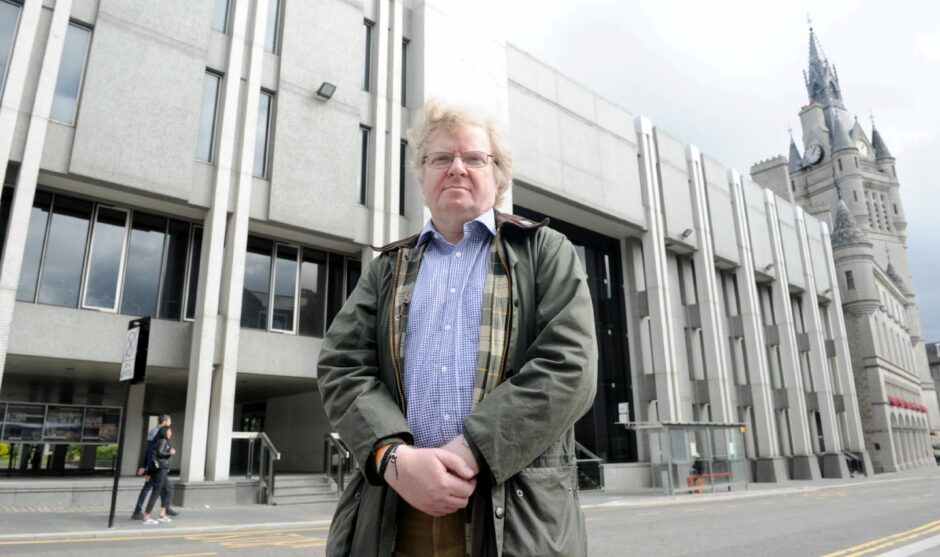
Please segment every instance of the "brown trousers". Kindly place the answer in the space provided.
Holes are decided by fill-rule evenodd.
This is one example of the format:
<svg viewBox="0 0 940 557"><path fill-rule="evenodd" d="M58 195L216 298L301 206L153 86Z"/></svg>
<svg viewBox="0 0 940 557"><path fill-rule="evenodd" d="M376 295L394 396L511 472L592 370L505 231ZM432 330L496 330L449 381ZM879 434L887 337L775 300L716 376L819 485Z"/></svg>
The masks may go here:
<svg viewBox="0 0 940 557"><path fill-rule="evenodd" d="M464 557L464 513L460 511L441 517L434 517L415 509L401 499L398 511L398 526L395 557Z"/></svg>

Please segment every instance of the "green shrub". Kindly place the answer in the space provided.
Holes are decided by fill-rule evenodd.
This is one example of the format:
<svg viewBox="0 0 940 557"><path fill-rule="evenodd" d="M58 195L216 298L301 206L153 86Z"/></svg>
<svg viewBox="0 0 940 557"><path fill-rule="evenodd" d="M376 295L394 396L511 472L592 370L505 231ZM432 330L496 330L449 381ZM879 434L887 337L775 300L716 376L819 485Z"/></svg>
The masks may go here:
<svg viewBox="0 0 940 557"><path fill-rule="evenodd" d="M117 452L117 444L112 444L110 445L101 445L97 447L96 454L96 460L101 461L110 461L116 458Z"/></svg>

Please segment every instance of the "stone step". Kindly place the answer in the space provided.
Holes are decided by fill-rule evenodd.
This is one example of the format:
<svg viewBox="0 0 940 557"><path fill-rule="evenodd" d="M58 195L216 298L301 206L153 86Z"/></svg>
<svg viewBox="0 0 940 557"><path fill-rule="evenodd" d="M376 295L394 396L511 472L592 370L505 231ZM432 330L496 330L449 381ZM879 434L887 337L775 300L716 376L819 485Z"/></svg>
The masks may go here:
<svg viewBox="0 0 940 557"><path fill-rule="evenodd" d="M286 495L277 495L272 498L272 504L277 505L293 505L334 502L338 500L338 495L334 492L324 492L326 493L314 494Z"/></svg>

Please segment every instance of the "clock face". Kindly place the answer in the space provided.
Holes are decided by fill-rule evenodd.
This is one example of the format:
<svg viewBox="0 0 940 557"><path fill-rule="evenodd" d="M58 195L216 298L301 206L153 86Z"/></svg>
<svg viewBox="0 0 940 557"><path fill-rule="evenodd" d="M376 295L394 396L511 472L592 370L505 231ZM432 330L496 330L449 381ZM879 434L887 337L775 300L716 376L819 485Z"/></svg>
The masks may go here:
<svg viewBox="0 0 940 557"><path fill-rule="evenodd" d="M869 154L869 149L866 143L861 140L856 140L856 146L858 150L861 155L866 156Z"/></svg>
<svg viewBox="0 0 940 557"><path fill-rule="evenodd" d="M811 144L807 149L804 154L803 160L803 164L807 166L813 165L817 163L822 159L823 153L822 147L818 144Z"/></svg>

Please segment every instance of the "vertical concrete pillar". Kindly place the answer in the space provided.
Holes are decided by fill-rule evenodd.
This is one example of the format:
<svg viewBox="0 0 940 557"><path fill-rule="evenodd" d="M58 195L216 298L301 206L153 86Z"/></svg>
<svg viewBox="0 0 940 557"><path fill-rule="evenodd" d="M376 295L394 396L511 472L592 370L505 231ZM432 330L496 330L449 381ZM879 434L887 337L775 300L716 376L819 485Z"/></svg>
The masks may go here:
<svg viewBox="0 0 940 557"><path fill-rule="evenodd" d="M388 202L387 230L385 238L389 241L394 241L402 236L400 228L400 205L399 192L403 185L400 180L402 160L399 155L400 143L403 131L402 114L402 83L407 78L403 74L403 10L402 0L390 0L389 24L390 28L389 71L388 87L386 98L388 109L388 129L386 145L386 182L387 186L386 195Z"/></svg>
<svg viewBox="0 0 940 557"><path fill-rule="evenodd" d="M0 386L3 378L19 279L40 166L54 93L71 11L72 0L60 0L55 3L32 110L30 114L25 147L13 198L0 268ZM36 1L25 3L11 61L0 113L0 181L5 175L29 61L42 3Z"/></svg>
<svg viewBox="0 0 940 557"><path fill-rule="evenodd" d="M767 217L767 225L770 232L774 269L776 276L772 289L772 298L779 331L782 368L789 407L789 427L794 450L792 471L794 479L820 479L819 461L813 453L802 377L800 371L799 356L790 298L788 274L783 251L779 221L774 194L766 189L764 195Z"/></svg>
<svg viewBox="0 0 940 557"><path fill-rule="evenodd" d="M824 329L819 312L814 263L810 251L805 214L801 207L795 207L795 218L800 254L803 260L803 278L807 289L802 295L805 329L809 339L811 371L822 424L822 433L825 444L822 473L824 477L840 478L849 476L846 460L842 453L843 445L838 426L833 396L833 391L825 345Z"/></svg>
<svg viewBox="0 0 940 557"><path fill-rule="evenodd" d="M693 258L696 271L696 283L698 303L701 318L706 377L712 416L712 421L725 422L732 422L736 421L731 402L727 362L725 350L727 337L723 325L722 316L724 311L718 291L718 282L705 181L702 169L702 157L697 147L690 145L686 147L686 153L693 211L693 220L700 248L694 252Z"/></svg>
<svg viewBox="0 0 940 557"><path fill-rule="evenodd" d="M640 159L640 173L644 210L647 219L648 229L641 239L643 250L643 268L646 284L645 292L649 310L650 340L650 363L658 401L659 419L665 421L681 421L689 419L681 405L677 374L676 345L672 323L672 293L668 280L667 255L665 247L665 232L661 193L657 170L658 158L654 144L652 123L647 118L640 116L634 120Z"/></svg>
<svg viewBox="0 0 940 557"><path fill-rule="evenodd" d="M755 451L757 459L755 477L758 482L780 482L788 479L786 462L779 454L771 383L765 355L766 351L763 324L760 314L760 304L755 275L753 255L741 177L737 171L730 169L727 174L732 194L734 217L740 264L736 272L744 341L747 357L747 366L750 373L749 386L755 422Z"/></svg>
<svg viewBox="0 0 940 557"><path fill-rule="evenodd" d="M373 145L373 168L371 184L371 218L372 222L371 239L372 245L380 246L386 243L386 223L391 216L386 201L391 197L387 187L390 183L386 165L388 158L387 147L391 142L388 136L388 121L389 110L395 110L389 107L389 65L390 51L395 52L396 48L389 48L390 2L386 0L379 0L377 14L374 30L376 34L375 48L376 60L375 68L374 93L372 97L375 121L371 136Z"/></svg>
<svg viewBox="0 0 940 557"><path fill-rule="evenodd" d="M257 2L250 23L254 24L251 33L246 35L248 47L248 73L245 86L242 135L238 149L239 169L237 174L235 208L230 218L227 234L224 268L222 312L223 334L221 363L214 371L210 394L211 398L207 442L206 478L213 481L227 480L229 476L233 419L238 362L238 354L241 314L251 195L253 186L254 154L262 69L266 23L268 12L266 3Z"/></svg>
<svg viewBox="0 0 940 557"><path fill-rule="evenodd" d="M182 449L181 478L183 482L204 481L212 379L216 359L215 350L219 321L219 302L223 271L227 217L235 161L236 131L240 117L238 103L241 87L240 73L244 62L247 40L248 2L235 2L232 23L231 38L227 60L228 76L225 80L218 140L219 145L212 201L204 225L203 244L197 290L197 302L191 350L186 402L186 429L189 433L184 440Z"/></svg>

